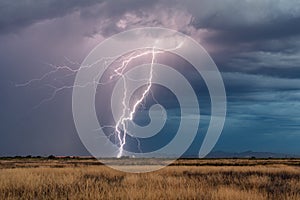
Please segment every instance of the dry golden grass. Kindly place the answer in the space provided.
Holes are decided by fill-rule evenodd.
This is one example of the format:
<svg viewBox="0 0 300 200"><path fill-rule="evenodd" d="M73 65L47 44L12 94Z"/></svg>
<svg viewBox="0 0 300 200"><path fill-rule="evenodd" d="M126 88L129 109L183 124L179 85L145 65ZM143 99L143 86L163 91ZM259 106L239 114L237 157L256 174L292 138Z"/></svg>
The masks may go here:
<svg viewBox="0 0 300 200"><path fill-rule="evenodd" d="M14 159L10 160L0 160L0 199L117 199L190 199L219 200L253 199L257 200L264 199L300 199L300 175L299 160L205 160L179 160L174 165L155 172L140 174L134 174L119 172L102 165L94 160L65 160L63 159L53 160L29 159L21 160Z"/></svg>

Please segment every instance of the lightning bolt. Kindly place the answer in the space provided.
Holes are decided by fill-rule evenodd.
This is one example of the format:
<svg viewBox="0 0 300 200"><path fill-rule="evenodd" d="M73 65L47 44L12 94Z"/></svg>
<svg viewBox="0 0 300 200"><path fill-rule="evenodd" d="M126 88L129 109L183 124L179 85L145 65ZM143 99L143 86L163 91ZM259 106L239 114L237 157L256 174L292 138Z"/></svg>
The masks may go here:
<svg viewBox="0 0 300 200"><path fill-rule="evenodd" d="M62 79L67 77L74 76L81 70L88 70L94 67L97 67L97 64L102 63L107 67L107 63L110 63L121 57L121 62L120 66L115 69L113 74L109 77L109 81L104 83L99 82L99 77L101 73L95 75L92 82L88 82L82 85L64 85L60 87L55 86L52 84L46 84L44 85L54 90L49 97L44 99L36 106L33 108L37 108L46 102L53 100L58 93L66 89L72 89L76 87L83 88L92 85L96 87L99 85L103 85L115 80L112 80L116 77L122 78L123 82L123 87L122 109L122 113L120 117L117 121L115 126L111 127L114 129L114 133L110 134L110 136L113 135L117 138L119 143L119 147L117 157L119 158L123 156L124 151L124 147L126 143L126 137L129 132L127 129L127 124L134 119L138 106L141 105L144 100L151 90L153 77L154 67L156 55L169 51L171 51L179 48L183 45L184 41L182 41L179 45L172 49L160 50L156 49L155 47L142 49L135 51L126 56L121 56L109 57L100 59L88 66L80 66L79 68L75 69L66 65L62 66L52 65L54 64L45 63L53 69L38 78L32 79L28 81L23 83L15 84L16 87L27 87L37 82L42 82L53 75L55 75L65 69L68 73L61 77ZM151 55L151 59L149 76L146 80L147 84L146 88L143 91L140 96L133 105L131 109L126 105L126 102L128 91L126 83L126 79L128 79L125 74L125 71L128 66L133 60L147 55ZM69 64L76 65L81 65L78 63L70 60L69 58L65 57L65 58Z"/></svg>
<svg viewBox="0 0 300 200"><path fill-rule="evenodd" d="M121 116L117 122L115 127L115 131L117 135L119 142L120 147L119 148L119 152L117 156L119 158L123 155L124 147L126 143L126 137L128 132L127 129L127 122L133 120L134 116L139 105L142 103L149 92L151 88L152 84L154 63L156 54L164 52L162 51L158 51L153 47L151 51L146 51L135 56L133 56L128 59L123 61L121 66L115 70L116 74L112 75L110 78L114 77L116 75L120 75L123 79L124 87L123 100L122 98L123 111ZM150 73L149 78L147 82L147 86L143 92L141 96L134 104L132 110L128 109L125 100L127 99L127 90L125 76L123 73L125 69L132 60L143 56L148 55L149 54L153 55L152 56L150 68ZM128 110L129 110L129 115L126 115L127 111ZM122 134L122 129L123 131L123 137Z"/></svg>

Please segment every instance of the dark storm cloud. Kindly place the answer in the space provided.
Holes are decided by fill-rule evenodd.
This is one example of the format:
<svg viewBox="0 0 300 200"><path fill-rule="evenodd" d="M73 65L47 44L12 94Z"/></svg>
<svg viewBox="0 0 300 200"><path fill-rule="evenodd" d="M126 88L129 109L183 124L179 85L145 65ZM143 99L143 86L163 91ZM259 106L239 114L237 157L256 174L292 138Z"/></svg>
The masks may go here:
<svg viewBox="0 0 300 200"><path fill-rule="evenodd" d="M88 10L85 10L81 15L86 18L104 17L111 18L116 18L123 15L127 12L140 12L144 10L151 10L153 6L154 5L160 1L158 0L149 1L145 0L128 0L112 1L108 1L106 0L100 5L94 7Z"/></svg>
<svg viewBox="0 0 300 200"><path fill-rule="evenodd" d="M279 78L271 76L258 75L254 75L235 72L235 73L230 72L221 73L227 87L229 87L229 88L231 92L246 93L252 92L279 91L293 91L300 90L300 79Z"/></svg>
<svg viewBox="0 0 300 200"><path fill-rule="evenodd" d="M85 1L75 0L16 1L2 0L0 4L0 89L2 93L0 100L0 138L0 155L35 154L71 154L84 155L88 154L80 142L73 123L71 104L71 90L65 90L59 93L54 100L42 105L38 110L31 110L35 105L51 94L51 88L43 87L44 82L39 82L30 87L15 88L14 84L38 77L50 70L49 66L36 62L36 59L60 65L71 63L65 61L64 56L80 62L94 46L112 34L137 27L152 26L161 26L184 32L198 41L207 49L222 73L226 89L228 102L228 115L223 134L217 146L219 150L241 151L248 150L275 151L300 153L299 144L294 144L300 140L299 128L300 112L300 25L300 5L298 0L254 0L250 1L230 0L189 0L185 1L177 0L108 0L104 1L90 0ZM71 80L60 83L56 82L52 84L72 84ZM204 116L207 122L210 116Z"/></svg>
<svg viewBox="0 0 300 200"><path fill-rule="evenodd" d="M300 70L300 60L299 58L300 54L300 50L292 53L287 53L283 50L274 52L275 51L262 51L254 48L250 51L241 50L241 52L232 54L227 54L226 60L221 64L224 70L231 71L238 71L251 74L258 74L277 77L288 78L299 78Z"/></svg>
<svg viewBox="0 0 300 200"><path fill-rule="evenodd" d="M94 20L95 18L106 19L99 22L99 26L95 27L91 35L100 33L106 37L118 32L137 27L150 26L161 26L175 29L188 34L200 42L211 54L222 71L239 71L245 73L257 74L262 73L266 75L278 76L296 78L295 71L299 71L300 39L300 27L298 24L300 20L300 6L299 2L295 0L285 1L276 0L250 1L228 0L224 1L219 0L215 1L203 0L199 1L193 0L184 1L168 0L146 1L136 1L124 0L119 2L113 1L108 1L88 9L84 9L81 13L82 18L88 20Z"/></svg>
<svg viewBox="0 0 300 200"><path fill-rule="evenodd" d="M149 0L123 0L119 1L105 1L101 4L98 4L88 9L83 9L80 15L83 20L93 20L98 19L98 23L102 25L95 27L94 34L100 34L106 37L124 30L129 28L133 26L140 26L144 25L148 26L152 24L156 24L156 20L147 19L150 13L152 13L156 6L161 3L159 0L147 1Z"/></svg>
<svg viewBox="0 0 300 200"><path fill-rule="evenodd" d="M252 1L227 0L223 1L218 0L216 1L206 1L208 0L196 1L187 1L187 7L193 16L191 24L197 28L202 28L216 30L226 35L225 39L240 40L248 40L269 39L285 37L300 34L300 28L298 24L300 17L300 3L296 0L285 1L275 0L264 0L260 1L256 0Z"/></svg>
<svg viewBox="0 0 300 200"><path fill-rule="evenodd" d="M95 0L84 0L86 1L78 0L71 0L73 1L65 0L45 0L41 1L29 0L24 1L8 0L0 0L0 33L6 33L13 32L21 29L19 28L25 27L42 20L54 18L58 17L62 17L67 14L79 8L88 6L101 1Z"/></svg>
<svg viewBox="0 0 300 200"><path fill-rule="evenodd" d="M205 37L205 41L211 45L217 46L220 50L216 53L212 53L216 61L222 66L224 71L238 71L248 73L257 74L261 73L267 75L297 78L297 70L299 73L299 64L300 47L299 42L300 28L299 24L300 18L300 5L298 1L273 1L269 0L259 1L248 1L229 0L225 1L188 1L188 9L193 17L190 24L198 30L205 29L213 33Z"/></svg>
<svg viewBox="0 0 300 200"><path fill-rule="evenodd" d="M0 34L15 32L21 29L41 21L55 18L62 17L75 11L79 11L82 18L86 20L92 20L99 19L104 21L108 21L110 22L100 29L95 30L94 33L100 32L107 35L120 31L116 25L117 22L124 14L132 12L142 14L143 10L151 10L153 5L154 5L159 1L135 0L123 0L119 1L97 0L88 0L84 1L80 0L75 0L71 1L67 0L53 0L39 1L29 0L21 2L17 1L4 0L0 2ZM140 21L135 23L140 23Z"/></svg>

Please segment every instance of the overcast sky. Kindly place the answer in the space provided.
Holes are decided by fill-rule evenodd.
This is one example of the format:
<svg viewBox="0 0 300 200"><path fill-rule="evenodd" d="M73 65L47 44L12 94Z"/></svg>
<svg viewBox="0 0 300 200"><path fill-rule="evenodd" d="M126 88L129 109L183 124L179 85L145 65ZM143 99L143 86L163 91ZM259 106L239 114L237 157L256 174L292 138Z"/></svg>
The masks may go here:
<svg viewBox="0 0 300 200"><path fill-rule="evenodd" d="M42 81L37 81L25 87L16 87L16 84L40 77L52 70L51 65L67 65L76 69L93 48L102 41L112 35L129 29L148 26L163 27L177 30L190 36L201 44L209 53L221 71L226 89L228 102L228 114L223 132L214 150L237 152L248 150L300 154L300 2L296 0L185 0L123 0L119 1L75 0L46 0L42 1L28 0L24 1L8 0L0 0L0 156L9 155L89 155L78 137L72 117L72 89L62 90L50 101L35 107L44 99L50 97L54 89L46 84L71 85L75 77L61 78L68 72L62 71L53 74ZM195 141L189 153L194 153L201 146Z"/></svg>

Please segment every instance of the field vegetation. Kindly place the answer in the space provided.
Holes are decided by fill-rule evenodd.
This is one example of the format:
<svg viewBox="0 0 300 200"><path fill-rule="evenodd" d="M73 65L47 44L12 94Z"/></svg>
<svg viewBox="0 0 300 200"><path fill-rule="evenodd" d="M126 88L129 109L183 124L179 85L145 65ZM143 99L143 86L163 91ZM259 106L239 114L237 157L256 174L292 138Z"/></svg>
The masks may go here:
<svg viewBox="0 0 300 200"><path fill-rule="evenodd" d="M222 200L252 199L259 200L265 199L292 200L300 199L300 160L294 159L210 159L201 159L203 160L192 159L178 160L172 165L155 172L136 174L120 172L112 169L92 159L70 159L62 158L58 159L28 158L24 159L18 158L8 158L4 159L0 159L0 199L81 199L189 199Z"/></svg>

